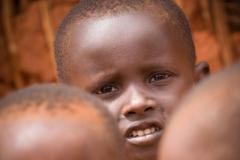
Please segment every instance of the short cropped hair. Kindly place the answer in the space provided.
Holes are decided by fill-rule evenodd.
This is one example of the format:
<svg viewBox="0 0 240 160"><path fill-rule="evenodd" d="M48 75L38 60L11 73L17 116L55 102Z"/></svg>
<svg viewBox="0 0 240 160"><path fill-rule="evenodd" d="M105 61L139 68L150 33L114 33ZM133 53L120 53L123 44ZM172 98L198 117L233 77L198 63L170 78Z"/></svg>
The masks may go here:
<svg viewBox="0 0 240 160"><path fill-rule="evenodd" d="M33 110L37 112L40 110L44 110L47 113L53 111L58 111L53 113L55 113L64 111L68 111L73 112L79 107L92 107L97 110L100 114L102 116L111 122L107 122L112 125L114 122L111 115L108 112L106 106L102 102L91 95L75 87L70 86L62 84L43 84L41 85L34 85L14 92L0 100L0 115L5 115L9 114L10 115L12 111L15 112L24 112L29 110ZM76 107L72 107L72 104L76 104Z"/></svg>
<svg viewBox="0 0 240 160"><path fill-rule="evenodd" d="M27 108L32 107L32 104L37 104L33 107L37 107L36 108L42 104L46 104L47 105L46 109L52 109L57 108L59 109L60 105L62 109L68 109L68 104L71 103L75 102L77 103L86 102L91 105L91 106L96 107L101 110L104 110L104 105L103 107L101 102L87 93L86 93L75 87L66 85L64 84L42 84L40 85L35 85L16 91L5 97L0 101L0 110L6 107L16 105L20 106L20 108Z"/></svg>
<svg viewBox="0 0 240 160"><path fill-rule="evenodd" d="M191 59L194 65L196 57L195 52L195 47L193 41L190 27L187 19L185 15L181 9L171 0L81 0L79 4L72 8L63 21L60 25L57 32L55 43L55 54L57 65L58 75L60 79L64 79L64 75L66 71L66 67L63 67L70 63L66 54L64 54L66 49L68 47L68 43L70 38L68 33L71 25L77 22L93 17L99 17L107 15L116 15L123 12L128 12L141 10L146 9L154 8L159 10L159 14L167 14L167 20L173 24L183 38L185 42L183 43L190 49Z"/></svg>

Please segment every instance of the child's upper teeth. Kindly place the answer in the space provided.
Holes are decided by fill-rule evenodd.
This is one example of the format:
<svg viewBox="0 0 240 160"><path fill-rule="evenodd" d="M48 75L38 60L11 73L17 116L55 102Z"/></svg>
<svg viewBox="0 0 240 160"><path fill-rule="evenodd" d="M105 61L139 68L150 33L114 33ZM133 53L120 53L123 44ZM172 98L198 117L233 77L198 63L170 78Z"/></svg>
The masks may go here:
<svg viewBox="0 0 240 160"><path fill-rule="evenodd" d="M142 129L132 131L131 136L132 137L136 137L148 135L153 133L159 130L159 129L155 127L150 127L152 128Z"/></svg>
<svg viewBox="0 0 240 160"><path fill-rule="evenodd" d="M143 136L144 135L144 131L142 130L138 130L137 132L138 136Z"/></svg>
<svg viewBox="0 0 240 160"><path fill-rule="evenodd" d="M151 132L155 132L155 127L151 127Z"/></svg>
<svg viewBox="0 0 240 160"><path fill-rule="evenodd" d="M137 131L133 131L133 135L134 137L138 136L138 135Z"/></svg>
<svg viewBox="0 0 240 160"><path fill-rule="evenodd" d="M146 135L151 133L151 130L149 129L145 129L144 132L145 136Z"/></svg>

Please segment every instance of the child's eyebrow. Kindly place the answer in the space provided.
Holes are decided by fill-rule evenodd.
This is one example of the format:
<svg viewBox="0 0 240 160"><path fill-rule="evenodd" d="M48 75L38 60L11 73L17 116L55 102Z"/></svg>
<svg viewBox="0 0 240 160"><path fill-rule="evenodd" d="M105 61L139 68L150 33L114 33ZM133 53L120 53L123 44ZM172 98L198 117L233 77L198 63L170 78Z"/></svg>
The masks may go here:
<svg viewBox="0 0 240 160"><path fill-rule="evenodd" d="M89 85L90 83L90 85L85 88L88 90L92 90L98 87L100 87L98 86L104 83L106 83L112 80L117 78L117 72L113 69L107 69L109 70L105 70L98 73L94 74L90 81Z"/></svg>
<svg viewBox="0 0 240 160"><path fill-rule="evenodd" d="M173 65L170 63L163 61L158 61L157 59L153 61L146 61L141 64L141 72L144 72L142 73L154 70L166 70L174 72L177 72L178 69L177 68L175 65Z"/></svg>

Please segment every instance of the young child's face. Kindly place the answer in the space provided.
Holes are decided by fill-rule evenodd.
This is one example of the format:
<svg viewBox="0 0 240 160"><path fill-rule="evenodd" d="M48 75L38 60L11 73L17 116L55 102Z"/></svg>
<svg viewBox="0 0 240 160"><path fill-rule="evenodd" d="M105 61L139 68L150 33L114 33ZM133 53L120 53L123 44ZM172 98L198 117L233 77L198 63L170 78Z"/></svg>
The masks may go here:
<svg viewBox="0 0 240 160"><path fill-rule="evenodd" d="M107 104L108 108L118 123L119 128L126 141L126 146L130 155L139 159L155 159L157 145L166 121L171 113L175 108L177 103L182 96L194 83L194 70L193 63L190 59L190 49L182 43L183 39L177 33L169 22L164 22L155 16L151 16L146 13L128 13L117 16L108 16L101 18L92 18L73 26L70 40L68 45L67 52L70 64L66 69L68 72L68 79L65 83L78 86L83 89L99 97Z"/></svg>
<svg viewBox="0 0 240 160"><path fill-rule="evenodd" d="M96 135L102 135L105 133L100 130L96 134L94 130L91 131L92 126L88 128L83 128L89 126L79 125L79 119L73 116L71 118L68 114L64 119L63 116L59 117L49 118L49 116L45 116L40 114L40 116L30 115L24 116L17 120L3 121L0 122L1 129L3 129L0 134L0 159L3 160L82 160L97 160L102 159L111 160L115 160L114 156L111 156L112 152L106 149L104 144L109 142L103 142L98 136L96 139ZM97 118L93 116L94 121L97 120L100 122L103 120ZM109 140L113 138L108 136ZM113 153L113 155L117 155Z"/></svg>

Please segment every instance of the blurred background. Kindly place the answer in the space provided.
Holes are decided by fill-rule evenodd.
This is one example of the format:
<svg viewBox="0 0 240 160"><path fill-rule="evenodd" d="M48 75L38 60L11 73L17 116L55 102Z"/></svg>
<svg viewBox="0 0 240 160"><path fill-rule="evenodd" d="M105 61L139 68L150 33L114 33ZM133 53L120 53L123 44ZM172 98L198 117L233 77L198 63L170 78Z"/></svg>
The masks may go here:
<svg viewBox="0 0 240 160"><path fill-rule="evenodd" d="M57 27L71 7L76 4L80 0L0 0L0 59L0 97L1 97L14 90L27 86L31 84L49 82L56 82L56 78L53 45L55 35ZM214 73L235 62L240 58L240 0L175 0L180 7L184 10L190 22L196 47L198 60L207 60L210 64L211 72Z"/></svg>

